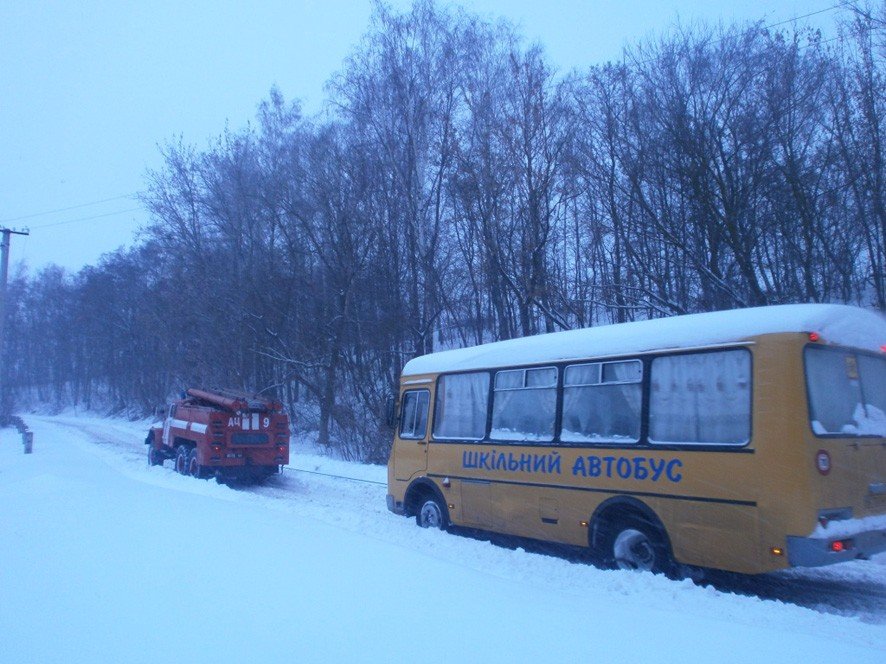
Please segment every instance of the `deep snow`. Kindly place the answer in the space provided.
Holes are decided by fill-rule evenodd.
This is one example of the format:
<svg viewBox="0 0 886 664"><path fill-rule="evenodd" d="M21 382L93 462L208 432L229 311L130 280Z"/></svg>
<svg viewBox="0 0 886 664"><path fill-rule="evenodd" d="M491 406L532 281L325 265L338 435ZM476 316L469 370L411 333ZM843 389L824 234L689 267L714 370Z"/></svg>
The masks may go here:
<svg viewBox="0 0 886 664"><path fill-rule="evenodd" d="M566 559L495 546L483 540L417 528L413 522L385 511L384 468L337 462L293 448L293 468L261 488L243 490L178 476L169 468L148 468L142 443L147 424L81 417L24 417L35 433L34 454L24 456L19 436L12 429L0 430L0 662L88 662L381 661L430 658L458 661L565 661L587 658L618 662L746 662L764 657L778 661L882 661L886 652L886 557L822 570L804 570L725 583L740 591L795 599L818 610L636 573L601 570ZM340 480L325 475L344 475L369 481Z"/></svg>

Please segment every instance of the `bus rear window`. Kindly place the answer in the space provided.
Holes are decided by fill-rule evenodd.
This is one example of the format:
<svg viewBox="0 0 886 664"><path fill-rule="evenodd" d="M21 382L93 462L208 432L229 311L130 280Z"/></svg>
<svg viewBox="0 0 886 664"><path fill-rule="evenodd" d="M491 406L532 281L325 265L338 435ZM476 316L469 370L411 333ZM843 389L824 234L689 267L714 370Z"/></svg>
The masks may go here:
<svg viewBox="0 0 886 664"><path fill-rule="evenodd" d="M857 353L851 350L809 346L804 351L811 428L816 435L862 436L886 436L886 358Z"/></svg>

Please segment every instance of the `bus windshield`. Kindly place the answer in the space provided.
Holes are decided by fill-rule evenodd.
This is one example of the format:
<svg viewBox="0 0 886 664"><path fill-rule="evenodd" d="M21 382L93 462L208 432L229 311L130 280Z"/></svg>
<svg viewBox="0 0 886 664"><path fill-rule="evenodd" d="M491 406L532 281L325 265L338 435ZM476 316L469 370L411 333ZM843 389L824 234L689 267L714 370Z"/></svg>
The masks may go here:
<svg viewBox="0 0 886 664"><path fill-rule="evenodd" d="M806 369L807 390L809 396L810 422L813 432L817 435L860 436L886 436L886 357L860 353L847 349L807 346L804 353Z"/></svg>

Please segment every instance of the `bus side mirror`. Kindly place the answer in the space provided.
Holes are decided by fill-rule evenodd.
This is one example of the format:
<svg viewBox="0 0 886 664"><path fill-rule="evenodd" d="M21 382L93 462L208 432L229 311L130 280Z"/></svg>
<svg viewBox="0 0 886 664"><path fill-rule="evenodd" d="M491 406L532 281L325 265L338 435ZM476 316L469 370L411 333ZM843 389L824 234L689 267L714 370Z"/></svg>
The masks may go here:
<svg viewBox="0 0 886 664"><path fill-rule="evenodd" d="M385 420L389 428L394 428L396 423L397 401L395 396L389 396L385 404Z"/></svg>

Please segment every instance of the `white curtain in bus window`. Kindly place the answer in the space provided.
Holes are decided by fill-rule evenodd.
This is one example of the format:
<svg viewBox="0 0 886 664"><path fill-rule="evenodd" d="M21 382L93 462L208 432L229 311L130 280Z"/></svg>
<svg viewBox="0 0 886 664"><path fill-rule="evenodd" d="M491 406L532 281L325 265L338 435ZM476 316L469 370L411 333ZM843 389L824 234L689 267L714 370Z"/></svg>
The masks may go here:
<svg viewBox="0 0 886 664"><path fill-rule="evenodd" d="M844 351L810 346L805 351L807 385L808 389L811 427L816 434L863 435L886 436L886 359Z"/></svg>
<svg viewBox="0 0 886 664"><path fill-rule="evenodd" d="M669 444L713 444L736 445L746 444L750 440L751 374L751 355L745 350L726 351L657 357L652 362L650 388L649 442Z"/></svg>
<svg viewBox="0 0 886 664"><path fill-rule="evenodd" d="M404 392L403 400L400 437L404 439L420 439L424 437L426 430L429 401L429 392L424 390Z"/></svg>
<svg viewBox="0 0 886 664"><path fill-rule="evenodd" d="M640 438L642 362L628 361L574 365L566 368L564 378L563 418L560 437L563 442L596 443L636 443Z"/></svg>
<svg viewBox="0 0 886 664"><path fill-rule="evenodd" d="M865 355L858 355L858 361L865 407L865 413L866 418L863 424L864 433L881 436L886 436L886 357L881 356L877 357Z"/></svg>
<svg viewBox="0 0 886 664"><path fill-rule="evenodd" d="M553 440L556 404L557 369L553 367L501 371L496 374L494 390L491 439L513 441L532 441L536 442Z"/></svg>
<svg viewBox="0 0 886 664"><path fill-rule="evenodd" d="M433 432L434 438L445 439L480 440L485 436L488 407L489 374L485 372L477 373L459 374L442 376L438 381Z"/></svg>

